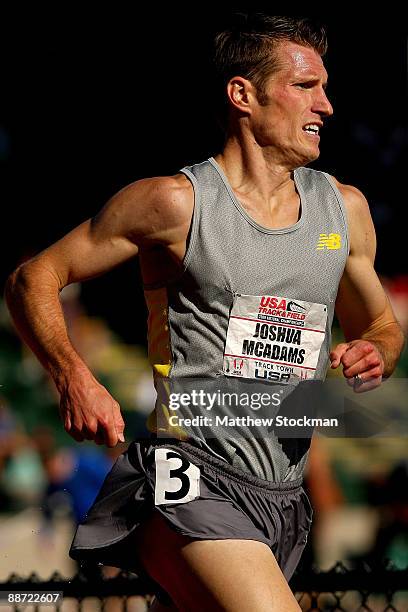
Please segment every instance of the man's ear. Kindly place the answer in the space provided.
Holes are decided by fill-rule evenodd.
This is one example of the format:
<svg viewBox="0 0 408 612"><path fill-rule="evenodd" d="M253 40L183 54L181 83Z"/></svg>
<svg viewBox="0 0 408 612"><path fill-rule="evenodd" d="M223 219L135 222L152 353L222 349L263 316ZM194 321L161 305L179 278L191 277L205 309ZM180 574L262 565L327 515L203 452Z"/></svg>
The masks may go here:
<svg viewBox="0 0 408 612"><path fill-rule="evenodd" d="M254 89L250 81L242 77L237 76L229 80L227 87L227 93L230 103L237 109L247 114L250 110L252 101L255 94Z"/></svg>

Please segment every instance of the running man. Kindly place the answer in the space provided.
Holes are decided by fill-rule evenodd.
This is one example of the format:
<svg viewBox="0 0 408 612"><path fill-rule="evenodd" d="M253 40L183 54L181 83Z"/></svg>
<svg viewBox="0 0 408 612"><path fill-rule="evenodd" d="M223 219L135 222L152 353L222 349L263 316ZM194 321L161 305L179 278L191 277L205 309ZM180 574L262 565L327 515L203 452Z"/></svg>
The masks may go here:
<svg viewBox="0 0 408 612"><path fill-rule="evenodd" d="M259 15L238 18L234 27L216 35L215 64L225 98L226 141L221 153L174 176L143 179L128 186L112 198L95 218L89 220L13 272L7 285L7 301L20 334L52 376L61 395L60 412L66 430L76 441L91 440L111 446L124 441L124 424L118 404L92 374L69 341L58 296L63 286L101 275L138 254L149 313L149 355L158 389L164 379L171 381L203 380L227 386L232 380L254 385L259 377L294 386L306 376L322 381L328 366L341 367L346 378L360 393L380 385L393 371L403 344L402 334L373 266L376 241L368 204L360 191L326 174L304 167L319 157L320 132L333 111L325 92L328 78L322 59L327 47L325 30L307 20ZM291 454L276 436L205 436L198 427L190 431L169 424L169 406L160 398L149 422L153 439L135 441L115 464L84 524L79 527L71 551L73 557L142 570L152 578L160 594L155 610L295 611L300 609L287 583L300 559L313 514L301 484L308 450ZM330 353L331 325L335 308L346 339Z"/></svg>

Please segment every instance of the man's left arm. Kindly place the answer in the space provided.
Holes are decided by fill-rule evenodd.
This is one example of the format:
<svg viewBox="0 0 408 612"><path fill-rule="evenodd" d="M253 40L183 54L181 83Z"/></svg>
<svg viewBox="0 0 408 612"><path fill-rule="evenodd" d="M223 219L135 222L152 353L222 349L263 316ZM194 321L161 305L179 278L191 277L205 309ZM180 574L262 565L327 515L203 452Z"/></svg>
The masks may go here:
<svg viewBox="0 0 408 612"><path fill-rule="evenodd" d="M361 192L353 187L341 184L335 181L343 197L347 212L350 242L350 251L339 287L336 303L336 313L345 336L346 342L337 345L330 355L332 369L343 364L343 373L357 392L363 392L380 385L383 378L391 375L396 365L404 343L404 337L401 329L394 316L391 306L374 268L374 263L376 248L376 236L367 201ZM358 374L358 386L354 383Z"/></svg>

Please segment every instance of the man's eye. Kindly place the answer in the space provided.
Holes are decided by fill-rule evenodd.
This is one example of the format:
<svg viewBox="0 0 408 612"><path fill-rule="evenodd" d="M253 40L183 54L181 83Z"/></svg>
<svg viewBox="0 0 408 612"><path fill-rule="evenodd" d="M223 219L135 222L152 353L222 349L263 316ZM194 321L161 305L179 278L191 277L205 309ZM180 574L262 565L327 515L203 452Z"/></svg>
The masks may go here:
<svg viewBox="0 0 408 612"><path fill-rule="evenodd" d="M301 88L304 89L309 89L313 86L312 84L307 82L302 82L304 83L297 83L296 86Z"/></svg>

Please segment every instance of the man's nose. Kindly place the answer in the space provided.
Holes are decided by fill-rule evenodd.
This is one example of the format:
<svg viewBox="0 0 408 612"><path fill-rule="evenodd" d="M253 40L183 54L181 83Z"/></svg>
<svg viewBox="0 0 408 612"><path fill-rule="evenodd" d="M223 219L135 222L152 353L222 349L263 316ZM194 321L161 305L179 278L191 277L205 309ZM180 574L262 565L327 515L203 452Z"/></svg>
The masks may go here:
<svg viewBox="0 0 408 612"><path fill-rule="evenodd" d="M333 115L333 108L328 98L324 89L322 88L317 94L314 100L314 106L313 110L318 113L325 116L329 116Z"/></svg>

